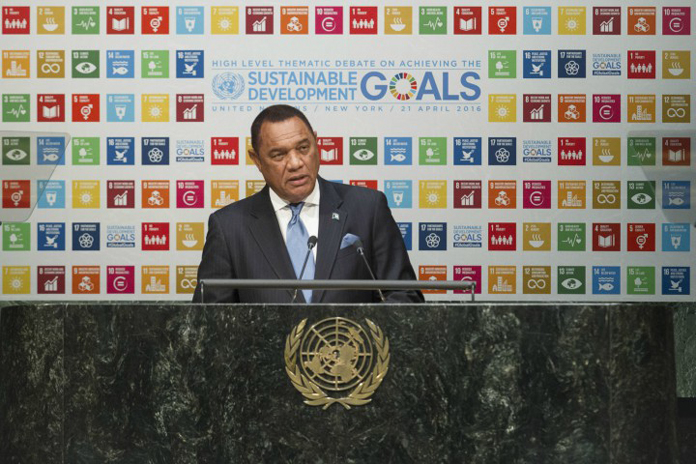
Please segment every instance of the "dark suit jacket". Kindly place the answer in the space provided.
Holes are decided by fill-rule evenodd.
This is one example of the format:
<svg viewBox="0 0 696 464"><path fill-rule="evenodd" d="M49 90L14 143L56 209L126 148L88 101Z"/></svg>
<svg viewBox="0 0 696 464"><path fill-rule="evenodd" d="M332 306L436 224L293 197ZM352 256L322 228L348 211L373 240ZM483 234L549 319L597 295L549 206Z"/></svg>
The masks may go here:
<svg viewBox="0 0 696 464"><path fill-rule="evenodd" d="M369 189L329 182L318 177L320 192L318 250L315 269L315 279L371 279L369 272L353 245L340 250L341 240L348 232L358 236L363 243L366 256L377 279L416 279L399 230L392 216L383 193ZM257 194L229 205L212 214L209 219L209 228L198 272L198 279L297 279L295 275L266 186ZM294 291L282 289L213 289L209 287L205 289L205 302L241 302L290 303ZM357 290L315 290L312 299L314 303L380 302L377 292ZM383 291L388 302L423 302L422 292ZM201 302L200 285L192 298L194 302ZM297 292L297 302L305 302L302 292Z"/></svg>

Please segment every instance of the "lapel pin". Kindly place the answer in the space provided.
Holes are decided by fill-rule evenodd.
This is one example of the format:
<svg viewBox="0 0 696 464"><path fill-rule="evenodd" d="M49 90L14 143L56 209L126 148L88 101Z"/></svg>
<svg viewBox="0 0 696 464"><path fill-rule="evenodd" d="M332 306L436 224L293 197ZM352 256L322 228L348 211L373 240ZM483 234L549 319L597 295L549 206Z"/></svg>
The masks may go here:
<svg viewBox="0 0 696 464"><path fill-rule="evenodd" d="M334 212L333 214L332 212L332 220L340 221L340 217L338 213Z"/></svg>

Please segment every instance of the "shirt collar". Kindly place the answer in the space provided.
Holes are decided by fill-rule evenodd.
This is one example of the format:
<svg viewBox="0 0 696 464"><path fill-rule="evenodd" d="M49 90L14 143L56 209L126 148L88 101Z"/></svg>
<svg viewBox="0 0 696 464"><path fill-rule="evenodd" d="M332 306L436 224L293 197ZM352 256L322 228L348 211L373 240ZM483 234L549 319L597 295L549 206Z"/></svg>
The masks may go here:
<svg viewBox="0 0 696 464"><path fill-rule="evenodd" d="M276 212L288 206L291 203L279 197L273 189L269 187L269 194L272 205L275 212ZM303 200L306 206L318 206L320 199L320 189L317 181L315 181L314 187L311 193Z"/></svg>

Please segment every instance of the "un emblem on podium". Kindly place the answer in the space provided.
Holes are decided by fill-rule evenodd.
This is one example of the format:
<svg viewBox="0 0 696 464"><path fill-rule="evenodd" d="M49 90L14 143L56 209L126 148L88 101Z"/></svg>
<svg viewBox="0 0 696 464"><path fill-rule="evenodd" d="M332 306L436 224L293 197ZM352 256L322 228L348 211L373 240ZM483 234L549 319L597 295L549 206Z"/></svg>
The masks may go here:
<svg viewBox="0 0 696 464"><path fill-rule="evenodd" d="M307 319L303 319L291 332L287 337L284 353L286 371L293 385L305 398L305 404L312 406L322 406L324 410L336 402L347 409L369 403L373 394L382 382L388 371L390 357L389 350L389 342L380 328L368 319L364 319L368 329L349 319L337 317L322 320L311 326L305 331Z"/></svg>

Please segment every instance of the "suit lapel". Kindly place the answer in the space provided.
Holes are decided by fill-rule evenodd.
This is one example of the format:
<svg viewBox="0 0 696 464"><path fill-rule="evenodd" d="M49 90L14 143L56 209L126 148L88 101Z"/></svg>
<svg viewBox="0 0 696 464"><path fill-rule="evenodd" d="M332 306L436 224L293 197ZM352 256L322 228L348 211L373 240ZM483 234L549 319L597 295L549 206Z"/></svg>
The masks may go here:
<svg viewBox="0 0 696 464"><path fill-rule="evenodd" d="M339 208L342 203L342 199L330 183L319 177L320 197L319 220L319 242L317 260L315 271L315 279L329 279L335 260L336 255L339 250L340 243L344 227L346 223L347 213ZM313 293L312 302L320 302L324 295L325 291L318 290Z"/></svg>
<svg viewBox="0 0 696 464"><path fill-rule="evenodd" d="M255 195L255 200L251 206L250 214L255 219L248 224L250 235L258 244L265 258L271 266L278 279L296 279L295 273L288 253L279 228L277 217L271 203L268 190L270 188L267 186L257 195ZM302 292L298 292L297 299L303 300ZM292 291L288 289L288 294L292 295Z"/></svg>

